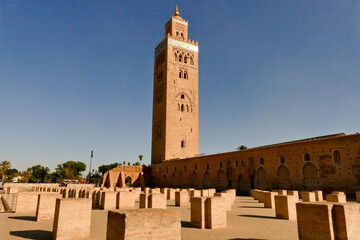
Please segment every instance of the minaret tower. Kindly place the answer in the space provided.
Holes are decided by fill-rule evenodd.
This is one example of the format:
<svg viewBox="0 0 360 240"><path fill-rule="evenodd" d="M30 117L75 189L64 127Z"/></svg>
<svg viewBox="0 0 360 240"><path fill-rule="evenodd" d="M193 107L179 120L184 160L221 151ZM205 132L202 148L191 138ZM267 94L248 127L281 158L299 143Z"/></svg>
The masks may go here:
<svg viewBox="0 0 360 240"><path fill-rule="evenodd" d="M152 134L152 156L151 163L154 164L173 159L191 157L198 155L199 151L198 91L198 43L188 39L188 22L181 18L177 6L176 6L174 14L165 25L165 37L155 49L154 76L153 111Z"/></svg>

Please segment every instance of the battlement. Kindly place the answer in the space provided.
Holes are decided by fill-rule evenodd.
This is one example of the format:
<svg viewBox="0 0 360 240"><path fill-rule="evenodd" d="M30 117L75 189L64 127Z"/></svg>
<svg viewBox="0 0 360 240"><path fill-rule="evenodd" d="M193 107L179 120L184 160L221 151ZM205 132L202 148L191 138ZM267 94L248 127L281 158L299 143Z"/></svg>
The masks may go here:
<svg viewBox="0 0 360 240"><path fill-rule="evenodd" d="M198 46L198 41L196 41L189 39L186 40L180 37L181 36L176 36L172 35L169 33L168 32L167 36L162 39L160 43L156 46L155 51L156 53L159 48L164 42L167 38L171 38L185 43L191 44L197 46Z"/></svg>

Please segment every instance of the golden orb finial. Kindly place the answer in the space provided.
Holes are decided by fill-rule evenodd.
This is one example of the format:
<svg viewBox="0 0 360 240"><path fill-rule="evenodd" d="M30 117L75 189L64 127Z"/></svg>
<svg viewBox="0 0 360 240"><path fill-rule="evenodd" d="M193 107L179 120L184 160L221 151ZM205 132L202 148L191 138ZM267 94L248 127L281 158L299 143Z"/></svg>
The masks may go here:
<svg viewBox="0 0 360 240"><path fill-rule="evenodd" d="M177 5L176 5L175 9L174 16L179 16L179 13Z"/></svg>

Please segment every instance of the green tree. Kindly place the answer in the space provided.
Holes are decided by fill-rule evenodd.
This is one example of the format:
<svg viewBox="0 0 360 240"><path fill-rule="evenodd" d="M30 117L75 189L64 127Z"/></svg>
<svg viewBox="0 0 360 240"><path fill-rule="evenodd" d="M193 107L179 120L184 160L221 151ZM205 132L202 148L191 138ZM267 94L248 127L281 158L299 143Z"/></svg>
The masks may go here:
<svg viewBox="0 0 360 240"><path fill-rule="evenodd" d="M48 182L50 181L50 177L49 172L50 171L48 167L45 167L40 165L36 165L28 169L31 173L31 175L29 181L29 182L34 183L43 183Z"/></svg>
<svg viewBox="0 0 360 240"><path fill-rule="evenodd" d="M3 183L6 177L6 172L11 168L11 164L10 162L5 160L5 161L0 162L0 172L1 180Z"/></svg>
<svg viewBox="0 0 360 240"><path fill-rule="evenodd" d="M140 166L140 162L138 161L134 163L133 166Z"/></svg>
<svg viewBox="0 0 360 240"><path fill-rule="evenodd" d="M238 147L237 150L244 150L248 148L244 145L242 145Z"/></svg>
<svg viewBox="0 0 360 240"><path fill-rule="evenodd" d="M87 165L83 163L78 161L68 161L66 162L58 165L55 170L57 170L50 175L50 177L52 182L57 182L59 183L66 179L71 179L75 180L76 179L80 181L82 180L81 172L85 171Z"/></svg>
<svg viewBox="0 0 360 240"><path fill-rule="evenodd" d="M141 164L142 158L143 160L143 155L139 155L138 157Z"/></svg>
<svg viewBox="0 0 360 240"><path fill-rule="evenodd" d="M113 164L103 165L99 166L98 168L99 170L97 171L103 175L108 171L120 165L117 163L111 163Z"/></svg>

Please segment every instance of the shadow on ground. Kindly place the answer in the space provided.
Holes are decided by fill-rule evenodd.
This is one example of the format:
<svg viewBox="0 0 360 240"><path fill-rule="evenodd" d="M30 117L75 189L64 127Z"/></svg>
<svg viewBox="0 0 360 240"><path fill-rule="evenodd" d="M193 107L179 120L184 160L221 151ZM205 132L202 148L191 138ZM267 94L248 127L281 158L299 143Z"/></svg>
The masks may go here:
<svg viewBox="0 0 360 240"><path fill-rule="evenodd" d="M20 220L32 221L36 221L36 217L32 216L10 216L7 218L11 219Z"/></svg>
<svg viewBox="0 0 360 240"><path fill-rule="evenodd" d="M258 218L271 219L278 219L276 217L268 216L253 215L239 215L237 216L246 217Z"/></svg>
<svg viewBox="0 0 360 240"><path fill-rule="evenodd" d="M52 232L48 231L40 230L27 230L25 231L10 231L10 235L24 238L38 240L48 240L53 239L52 236Z"/></svg>

